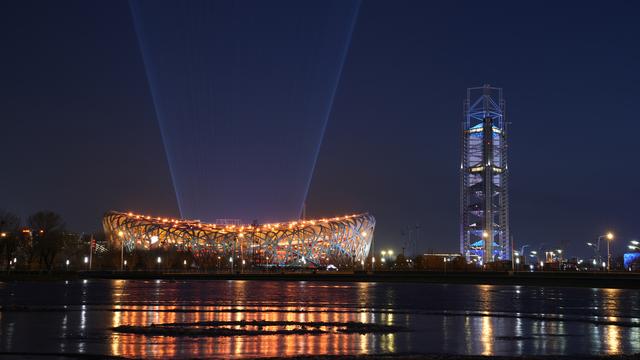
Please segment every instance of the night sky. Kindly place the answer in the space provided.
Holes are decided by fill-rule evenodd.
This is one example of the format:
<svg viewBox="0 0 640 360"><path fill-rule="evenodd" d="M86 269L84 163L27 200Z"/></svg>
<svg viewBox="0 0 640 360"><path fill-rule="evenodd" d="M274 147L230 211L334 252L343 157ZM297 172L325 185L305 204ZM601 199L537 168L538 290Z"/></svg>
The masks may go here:
<svg viewBox="0 0 640 360"><path fill-rule="evenodd" d="M616 232L617 251L639 235L637 203L640 191L636 144L640 126L635 109L640 100L640 59L638 9L633 2L529 2L419 1L307 2L243 2L216 2L208 12L197 13L204 28L190 27L182 39L194 44L196 51L169 61L173 21L160 31L144 30L153 14L133 16L129 1L17 1L0 2L0 85L1 161L0 208L25 216L44 208L60 212L72 230L89 232L99 228L102 214L110 209L171 216L196 215L204 220L228 217L267 219L270 205L275 217L298 213L308 186L307 217L327 216L366 211L377 217L376 247L402 247L402 229L420 224L419 250L458 251L460 127L466 88L488 84L504 88L509 122L511 226L517 246L564 248L580 256L589 254L584 244L609 230ZM194 125L190 133L199 139L192 148L179 120L216 130L221 143L199 140L205 131ZM201 82L172 86L182 73ZM244 165L267 174L250 181ZM232 137L245 130L254 141L237 141ZM170 116L166 106L182 107L184 113ZM233 194L234 203L214 193L211 189ZM225 172L216 161L235 159ZM163 10L170 20L187 15ZM161 52L145 46L151 43L166 45ZM183 201L194 203L192 212L185 212ZM268 7L267 11L252 11L252 6ZM196 160L187 154L205 154ZM179 59L200 59L194 64ZM149 37L141 40L141 28ZM227 202L231 213L223 214Z"/></svg>

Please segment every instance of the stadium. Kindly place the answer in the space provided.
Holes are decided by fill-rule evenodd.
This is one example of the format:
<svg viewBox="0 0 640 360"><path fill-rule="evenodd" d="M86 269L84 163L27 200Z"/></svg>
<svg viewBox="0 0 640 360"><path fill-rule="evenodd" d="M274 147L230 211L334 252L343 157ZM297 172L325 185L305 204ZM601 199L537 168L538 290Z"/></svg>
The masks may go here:
<svg viewBox="0 0 640 360"><path fill-rule="evenodd" d="M367 213L326 219L308 220L299 220L281 223L243 225L235 224L214 224L204 223L197 220L180 220L147 216L130 213L110 212L103 217L103 226L108 240L113 247L129 252L136 250L173 249L192 253L196 257L208 257L215 256L225 259L236 259L254 267L299 267L352 266L365 260L369 254L375 226L375 218Z"/></svg>

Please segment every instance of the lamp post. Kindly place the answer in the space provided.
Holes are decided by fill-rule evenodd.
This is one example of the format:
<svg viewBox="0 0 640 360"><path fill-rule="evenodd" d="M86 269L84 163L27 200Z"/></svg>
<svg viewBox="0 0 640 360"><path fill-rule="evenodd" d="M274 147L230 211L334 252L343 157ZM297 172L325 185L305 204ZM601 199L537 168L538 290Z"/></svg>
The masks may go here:
<svg viewBox="0 0 640 360"><path fill-rule="evenodd" d="M519 253L516 249L515 254L516 252L516 257L521 256L522 256L523 262L523 266L527 265L526 264L526 257L525 248L530 247L528 246L530 245L526 244L521 247ZM519 265L520 263L519 258L516 258L516 265Z"/></svg>
<svg viewBox="0 0 640 360"><path fill-rule="evenodd" d="M594 268L596 265L600 258L599 249L599 242L600 238L598 238L598 243L596 244L589 242L587 242L587 246L593 249L594 255L593 262Z"/></svg>
<svg viewBox="0 0 640 360"><path fill-rule="evenodd" d="M119 230L118 235L120 237L121 245L121 271L125 270L124 269L124 234L121 230L120 232Z"/></svg>
<svg viewBox="0 0 640 360"><path fill-rule="evenodd" d="M602 239L605 238L607 241L607 257L606 270L609 271L610 269L610 242L614 239L614 235L612 232L608 232L607 234L599 236L597 239L597 243L592 243L588 242L586 246L592 247L594 251L594 258L593 262L595 266L597 260L601 259L600 252L600 244ZM598 258L596 261L596 257Z"/></svg>
<svg viewBox="0 0 640 360"><path fill-rule="evenodd" d="M7 235L7 233L5 232L1 232L0 234L0 238L5 239ZM6 269L10 269L9 268L12 264L10 260L9 265L10 266Z"/></svg>
<svg viewBox="0 0 640 360"><path fill-rule="evenodd" d="M610 262L611 258L610 249L610 244L614 237L613 233L609 232L606 234L607 244L607 271L610 271Z"/></svg>

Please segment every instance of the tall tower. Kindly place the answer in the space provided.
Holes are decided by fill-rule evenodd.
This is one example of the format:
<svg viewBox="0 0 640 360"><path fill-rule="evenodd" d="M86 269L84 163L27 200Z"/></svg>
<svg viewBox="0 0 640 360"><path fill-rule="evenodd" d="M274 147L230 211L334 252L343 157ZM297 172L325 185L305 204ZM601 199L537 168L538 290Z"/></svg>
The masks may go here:
<svg viewBox="0 0 640 360"><path fill-rule="evenodd" d="M461 252L466 259L480 264L494 261L511 259L509 228L508 187L507 144L507 124L505 116L505 102L502 96L502 89L485 85L481 87L467 89L467 97L464 103L464 119L462 125L461 192L460 206L461 210L460 245Z"/></svg>

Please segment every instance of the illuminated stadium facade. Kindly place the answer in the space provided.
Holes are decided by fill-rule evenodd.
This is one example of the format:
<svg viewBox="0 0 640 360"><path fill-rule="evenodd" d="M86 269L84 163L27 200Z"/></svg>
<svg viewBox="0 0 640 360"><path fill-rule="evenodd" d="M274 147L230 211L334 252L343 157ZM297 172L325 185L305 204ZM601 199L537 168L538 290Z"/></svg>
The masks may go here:
<svg viewBox="0 0 640 360"><path fill-rule="evenodd" d="M252 266L298 266L305 267L334 265L339 266L350 266L366 259L370 250L375 224L375 218L368 214L350 215L328 219L302 220L280 223L244 225L222 225L203 223L197 220L180 220L139 215L131 213L109 212L103 217L103 226L108 239L115 248L123 247L123 251L163 249L173 249L192 253L195 257L202 256L219 256L223 258L235 258L246 262Z"/></svg>

